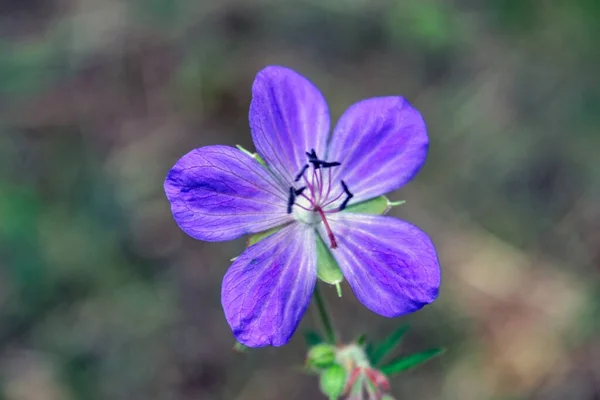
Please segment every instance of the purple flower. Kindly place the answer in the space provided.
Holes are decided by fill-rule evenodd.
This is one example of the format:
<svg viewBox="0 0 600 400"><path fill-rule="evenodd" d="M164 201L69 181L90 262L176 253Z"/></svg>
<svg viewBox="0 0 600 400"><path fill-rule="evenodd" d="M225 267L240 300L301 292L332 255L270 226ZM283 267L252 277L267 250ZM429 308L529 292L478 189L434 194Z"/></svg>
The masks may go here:
<svg viewBox="0 0 600 400"><path fill-rule="evenodd" d="M416 174L426 160L428 141L425 124L420 114L403 97L382 97L365 100L353 105L342 115L329 140L330 120L327 103L318 89L305 78L287 68L270 66L258 73L253 85L249 116L253 142L266 167L248 154L229 146L208 146L196 149L183 156L169 172L165 182L165 189L176 222L189 236L206 241L225 241L279 227L277 231L246 249L233 263L224 277L222 288L222 303L228 323L238 341L250 347L279 346L288 342L309 304L317 278L317 248L321 240L325 243L356 296L366 307L383 316L394 317L418 310L436 298L440 282L440 271L435 249L429 237L414 225L392 217L352 212L353 206L400 188Z"/></svg>

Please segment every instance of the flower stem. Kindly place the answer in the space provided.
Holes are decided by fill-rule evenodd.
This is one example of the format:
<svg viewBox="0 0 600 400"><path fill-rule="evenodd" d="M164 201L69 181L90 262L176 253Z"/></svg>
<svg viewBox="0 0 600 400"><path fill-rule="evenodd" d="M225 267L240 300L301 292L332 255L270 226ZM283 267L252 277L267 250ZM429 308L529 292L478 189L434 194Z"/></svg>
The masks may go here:
<svg viewBox="0 0 600 400"><path fill-rule="evenodd" d="M336 334L333 326L332 319L329 314L326 304L325 300L322 295L319 286L318 281L315 286L314 293L315 302L318 310L319 316L321 320L327 341L332 344L336 344L337 340Z"/></svg>

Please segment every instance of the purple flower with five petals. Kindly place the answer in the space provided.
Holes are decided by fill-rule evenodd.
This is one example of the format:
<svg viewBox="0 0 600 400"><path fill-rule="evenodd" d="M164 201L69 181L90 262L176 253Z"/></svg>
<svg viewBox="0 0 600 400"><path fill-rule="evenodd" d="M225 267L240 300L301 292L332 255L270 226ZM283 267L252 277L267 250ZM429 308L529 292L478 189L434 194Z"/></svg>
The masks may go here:
<svg viewBox="0 0 600 400"><path fill-rule="evenodd" d="M435 248L427 235L414 225L389 216L352 212L352 206L376 198L401 187L411 179L424 164L429 146L425 124L419 112L402 97L378 97L356 103L343 114L329 138L330 120L327 103L318 89L304 77L285 67L270 66L259 72L254 81L249 116L252 136L259 158L228 146L208 146L196 149L183 156L169 172L165 182L165 189L174 218L183 231L197 239L207 241L224 241L277 228L275 232L247 248L233 263L225 275L222 286L222 303L227 320L237 340L247 346L283 345L289 341L308 306L316 284L318 267L317 246L323 240L358 299L371 310L386 317L395 317L418 310L437 298L440 281L440 270Z"/></svg>

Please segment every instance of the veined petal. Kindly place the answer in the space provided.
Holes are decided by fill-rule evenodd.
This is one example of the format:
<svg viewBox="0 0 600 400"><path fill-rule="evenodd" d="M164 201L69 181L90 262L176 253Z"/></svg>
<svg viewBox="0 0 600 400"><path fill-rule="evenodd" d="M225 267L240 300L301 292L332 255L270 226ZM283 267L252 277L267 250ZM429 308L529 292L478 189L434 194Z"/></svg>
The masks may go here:
<svg viewBox="0 0 600 400"><path fill-rule="evenodd" d="M335 129L329 146L327 159L341 162L341 166L335 169L335 180L343 179L354 195L351 204L370 199L397 189L410 180L424 164L428 149L428 139L425 124L419 112L402 97L382 97L364 100L353 105L342 115Z"/></svg>
<svg viewBox="0 0 600 400"><path fill-rule="evenodd" d="M208 146L193 150L181 158L169 172L164 183L166 195L170 202L174 218L181 229L194 238L207 241L217 241L230 240L247 234L259 232L278 226L291 220L287 212L287 193L271 175L268 170L251 157L234 148L226 146Z"/></svg>
<svg viewBox="0 0 600 400"><path fill-rule="evenodd" d="M392 217L345 213L331 214L330 223L337 240L338 246L332 253L358 300L374 312L387 317L395 317L415 311L434 301L438 294L441 276L439 264L434 246L427 235L414 225Z"/></svg>
<svg viewBox="0 0 600 400"><path fill-rule="evenodd" d="M258 152L272 169L288 182L292 182L295 176L308 161L305 152L315 149L317 156L324 157L330 126L330 118L327 104L323 96L316 86L299 74L285 67L269 66L258 73L253 84L249 117L253 141Z"/></svg>
<svg viewBox="0 0 600 400"><path fill-rule="evenodd" d="M222 287L222 303L227 320L237 340L248 347L279 346L286 344L292 336L308 306L313 293L317 275L316 260L316 239L314 230L305 224L295 223L285 227L276 233L262 240L250 247L236 259L225 275Z"/></svg>

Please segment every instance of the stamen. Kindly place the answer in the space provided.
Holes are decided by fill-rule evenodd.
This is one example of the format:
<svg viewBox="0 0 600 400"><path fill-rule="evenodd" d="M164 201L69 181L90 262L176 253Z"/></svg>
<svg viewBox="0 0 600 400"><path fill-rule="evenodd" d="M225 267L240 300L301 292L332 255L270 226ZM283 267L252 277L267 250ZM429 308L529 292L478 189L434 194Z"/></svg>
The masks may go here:
<svg viewBox="0 0 600 400"><path fill-rule="evenodd" d="M308 187L310 191L310 197L303 195L302 196L311 203L311 207L314 203L314 191L313 187L314 183L314 178L312 183L308 180L305 174L309 167L309 164L305 164L302 168L300 172L295 176L295 182L297 182L303 178L306 184L299 192L295 193L296 196L300 196L303 190ZM312 154L307 152L306 154L309 156L312 156ZM311 152L314 153L314 150Z"/></svg>
<svg viewBox="0 0 600 400"><path fill-rule="evenodd" d="M310 212L314 211L313 210L312 208L308 208L300 204L293 204L297 207L299 207L304 210Z"/></svg>
<svg viewBox="0 0 600 400"><path fill-rule="evenodd" d="M306 194L303 193L298 196L301 197L305 199L310 203L310 207L314 207L314 203L313 199L306 195ZM308 210L311 211L312 211L312 208ZM297 203L296 205L298 205Z"/></svg>
<svg viewBox="0 0 600 400"><path fill-rule="evenodd" d="M301 170L296 176L295 178L295 182L299 181L301 179L305 172L309 167L308 163L307 165L306 163Z"/></svg>
<svg viewBox="0 0 600 400"><path fill-rule="evenodd" d="M306 174L302 175L303 179L310 191L311 200L315 198L314 187L313 189L314 179L313 182L309 182L308 177L307 179Z"/></svg>
<svg viewBox="0 0 600 400"><path fill-rule="evenodd" d="M292 213L292 206L294 205L295 199L295 191L293 187L290 187L289 190L289 195L287 207L287 213L290 214Z"/></svg>
<svg viewBox="0 0 600 400"><path fill-rule="evenodd" d="M336 167L341 165L341 163L339 162L329 162L318 160L318 161L321 165L321 167L326 168Z"/></svg>
<svg viewBox="0 0 600 400"><path fill-rule="evenodd" d="M319 191L319 195L318 202L320 203L322 199L323 193L323 185L324 183L322 169L319 169L319 171L317 175Z"/></svg>
<svg viewBox="0 0 600 400"><path fill-rule="evenodd" d="M314 189L315 196L315 200L316 204L320 203L321 199L321 194L322 185L319 178L321 173L321 171L317 172L318 168L314 168L316 169L313 169L313 173L312 180L315 185L315 191Z"/></svg>
<svg viewBox="0 0 600 400"><path fill-rule="evenodd" d="M337 161L327 161L319 159L315 149L313 148L305 152L308 160L307 164L303 165L300 171L295 177L295 183L303 179L305 183L303 187L296 189L292 186L289 191L288 206L288 213L292 213L292 209L294 204L304 210L314 213L318 213L322 221L330 241L330 248L335 249L338 245L336 239L326 218L326 214L340 211L346 208L353 195L344 181L340 181L343 189L333 199L329 199L332 192L332 174L331 169L342 164ZM342 203L337 209L325 210L329 205L338 203L345 195L345 198ZM307 171L312 164L312 176L308 176ZM307 203L303 201L296 204L296 200L301 196ZM326 177L322 169L328 169Z"/></svg>
<svg viewBox="0 0 600 400"><path fill-rule="evenodd" d="M350 200L353 196L353 195L349 190L346 184L342 179L341 182L343 189L347 196L345 200L343 202L339 209L339 211L341 211L346 208L347 205Z"/></svg>
<svg viewBox="0 0 600 400"><path fill-rule="evenodd" d="M304 152L307 156L310 163L313 164L314 169L327 168L335 167L341 165L341 163L336 161L337 162L329 162L322 160L319 159L314 149L311 149L311 152Z"/></svg>
<svg viewBox="0 0 600 400"><path fill-rule="evenodd" d="M323 205L322 207L325 207L330 205L334 203L342 197L346 193L342 190L336 197L324 204ZM331 211L332 212L336 212L340 210L334 210L336 211ZM330 211L327 211L328 214Z"/></svg>
<svg viewBox="0 0 600 400"><path fill-rule="evenodd" d="M325 196L325 199L329 198L329 197L331 190L332 185L331 184L332 176L331 169L329 169L328 172L328 189Z"/></svg>
<svg viewBox="0 0 600 400"><path fill-rule="evenodd" d="M324 168L329 168L339 166L342 164L339 162L329 162L317 159L311 159L310 162L314 165L315 169Z"/></svg>
<svg viewBox="0 0 600 400"><path fill-rule="evenodd" d="M304 186L294 191L295 196L298 196L302 194L302 193L306 188L306 186Z"/></svg>
<svg viewBox="0 0 600 400"><path fill-rule="evenodd" d="M309 160L313 159L317 159L317 157L315 149L314 148L309 152L305 152L305 153L309 159Z"/></svg>
<svg viewBox="0 0 600 400"><path fill-rule="evenodd" d="M310 163L312 163L314 169L316 170L320 168L320 161L317 156L316 153L315 149L311 149L311 151L305 153L307 156Z"/></svg>

